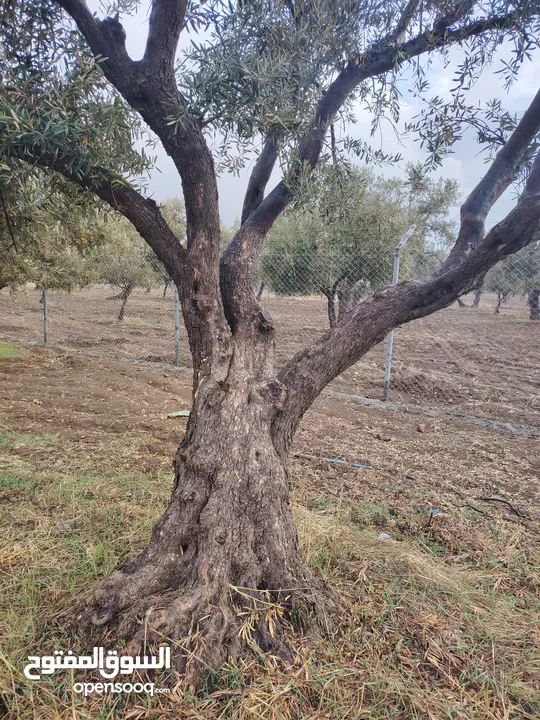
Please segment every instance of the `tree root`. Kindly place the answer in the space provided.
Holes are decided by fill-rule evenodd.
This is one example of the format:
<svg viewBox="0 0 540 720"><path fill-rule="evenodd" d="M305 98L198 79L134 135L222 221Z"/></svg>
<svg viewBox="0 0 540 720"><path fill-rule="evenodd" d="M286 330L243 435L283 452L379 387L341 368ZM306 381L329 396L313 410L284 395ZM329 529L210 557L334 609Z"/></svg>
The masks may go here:
<svg viewBox="0 0 540 720"><path fill-rule="evenodd" d="M144 566L130 575L117 571L106 577L71 615L74 629L88 641L112 647L121 641L127 654L136 655L143 649L147 652L162 643L170 643L173 668L182 675L189 686L197 686L227 661L265 653L288 665L292 664L296 656L295 635L318 628L322 635L332 630L339 615L340 605L336 595L306 569L301 588L289 583L283 590L275 591L238 587L226 582L201 583L189 588L171 588L172 571L165 563L158 573L155 567Z"/></svg>

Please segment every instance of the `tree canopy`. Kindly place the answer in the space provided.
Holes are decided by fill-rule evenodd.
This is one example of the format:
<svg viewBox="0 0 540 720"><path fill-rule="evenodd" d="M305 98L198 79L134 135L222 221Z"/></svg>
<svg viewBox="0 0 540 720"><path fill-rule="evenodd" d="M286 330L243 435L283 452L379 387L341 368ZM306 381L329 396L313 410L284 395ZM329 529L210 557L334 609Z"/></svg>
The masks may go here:
<svg viewBox="0 0 540 720"><path fill-rule="evenodd" d="M13 291L32 281L40 287L70 291L77 287L83 287L97 280L97 272L92 263L93 252L107 241L109 235L105 222L106 216L102 208L77 194L65 183L58 184L43 175L35 176L10 171L6 165L0 175L0 202L2 209L0 216L0 288L9 286Z"/></svg>

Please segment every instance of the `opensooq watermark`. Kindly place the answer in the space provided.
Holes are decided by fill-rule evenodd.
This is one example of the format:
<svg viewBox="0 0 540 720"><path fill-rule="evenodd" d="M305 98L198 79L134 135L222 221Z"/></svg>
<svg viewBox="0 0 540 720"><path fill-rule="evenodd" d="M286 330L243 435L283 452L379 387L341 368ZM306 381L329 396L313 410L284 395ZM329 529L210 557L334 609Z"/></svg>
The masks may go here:
<svg viewBox="0 0 540 720"><path fill-rule="evenodd" d="M149 670L170 669L170 647L160 646L158 657L154 656L133 657L128 655L119 656L116 650L105 651L103 647L94 647L92 655L84 656L75 656L72 651L54 651L53 655L40 657L36 656L28 656L29 663L24 668L24 675L31 680L40 681L44 675L51 675L60 670L97 670L105 680L113 680L119 675L130 675L136 670ZM74 693L82 693L86 696L94 692L100 693L143 692L150 694L168 692L167 688L155 688L154 683L124 683L120 682L90 683L76 682L73 686Z"/></svg>

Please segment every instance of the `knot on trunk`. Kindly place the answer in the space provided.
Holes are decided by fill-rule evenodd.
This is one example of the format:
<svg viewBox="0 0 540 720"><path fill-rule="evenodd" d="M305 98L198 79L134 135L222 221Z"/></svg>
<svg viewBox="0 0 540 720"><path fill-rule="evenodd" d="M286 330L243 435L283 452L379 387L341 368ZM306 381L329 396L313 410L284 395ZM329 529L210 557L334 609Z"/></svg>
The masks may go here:
<svg viewBox="0 0 540 720"><path fill-rule="evenodd" d="M273 415L282 409L286 396L286 386L276 378L271 378L260 384L251 391L248 398L248 403L257 403L262 401L265 404L269 404Z"/></svg>
<svg viewBox="0 0 540 720"><path fill-rule="evenodd" d="M196 298L192 301L197 307L200 312L205 314L209 314L216 311L217 307L217 303L215 299L211 296L205 293L198 293L198 284L196 290L195 288Z"/></svg>

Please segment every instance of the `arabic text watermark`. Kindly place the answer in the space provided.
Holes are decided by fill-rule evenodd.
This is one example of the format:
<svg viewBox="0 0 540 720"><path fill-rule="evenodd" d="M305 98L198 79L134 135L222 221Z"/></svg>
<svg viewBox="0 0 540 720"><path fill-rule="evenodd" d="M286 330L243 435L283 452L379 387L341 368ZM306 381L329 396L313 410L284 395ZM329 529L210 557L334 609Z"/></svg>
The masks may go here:
<svg viewBox="0 0 540 720"><path fill-rule="evenodd" d="M97 670L102 677L108 681L114 680L119 675L123 676L130 675L136 670L151 670L170 669L170 647L160 646L158 656L139 656L119 655L117 650L111 650L107 651L102 647L93 648L92 655L82 656L77 656L71 651L55 650L52 655L42 656L28 656L29 663L24 667L24 675L29 679L36 681L41 681L43 676L52 675L58 671L65 670ZM151 695L168 692L167 688L156 688L153 682L96 682L76 682L73 686L73 691L78 694L82 693L86 696L94 692L99 693L147 693Z"/></svg>

